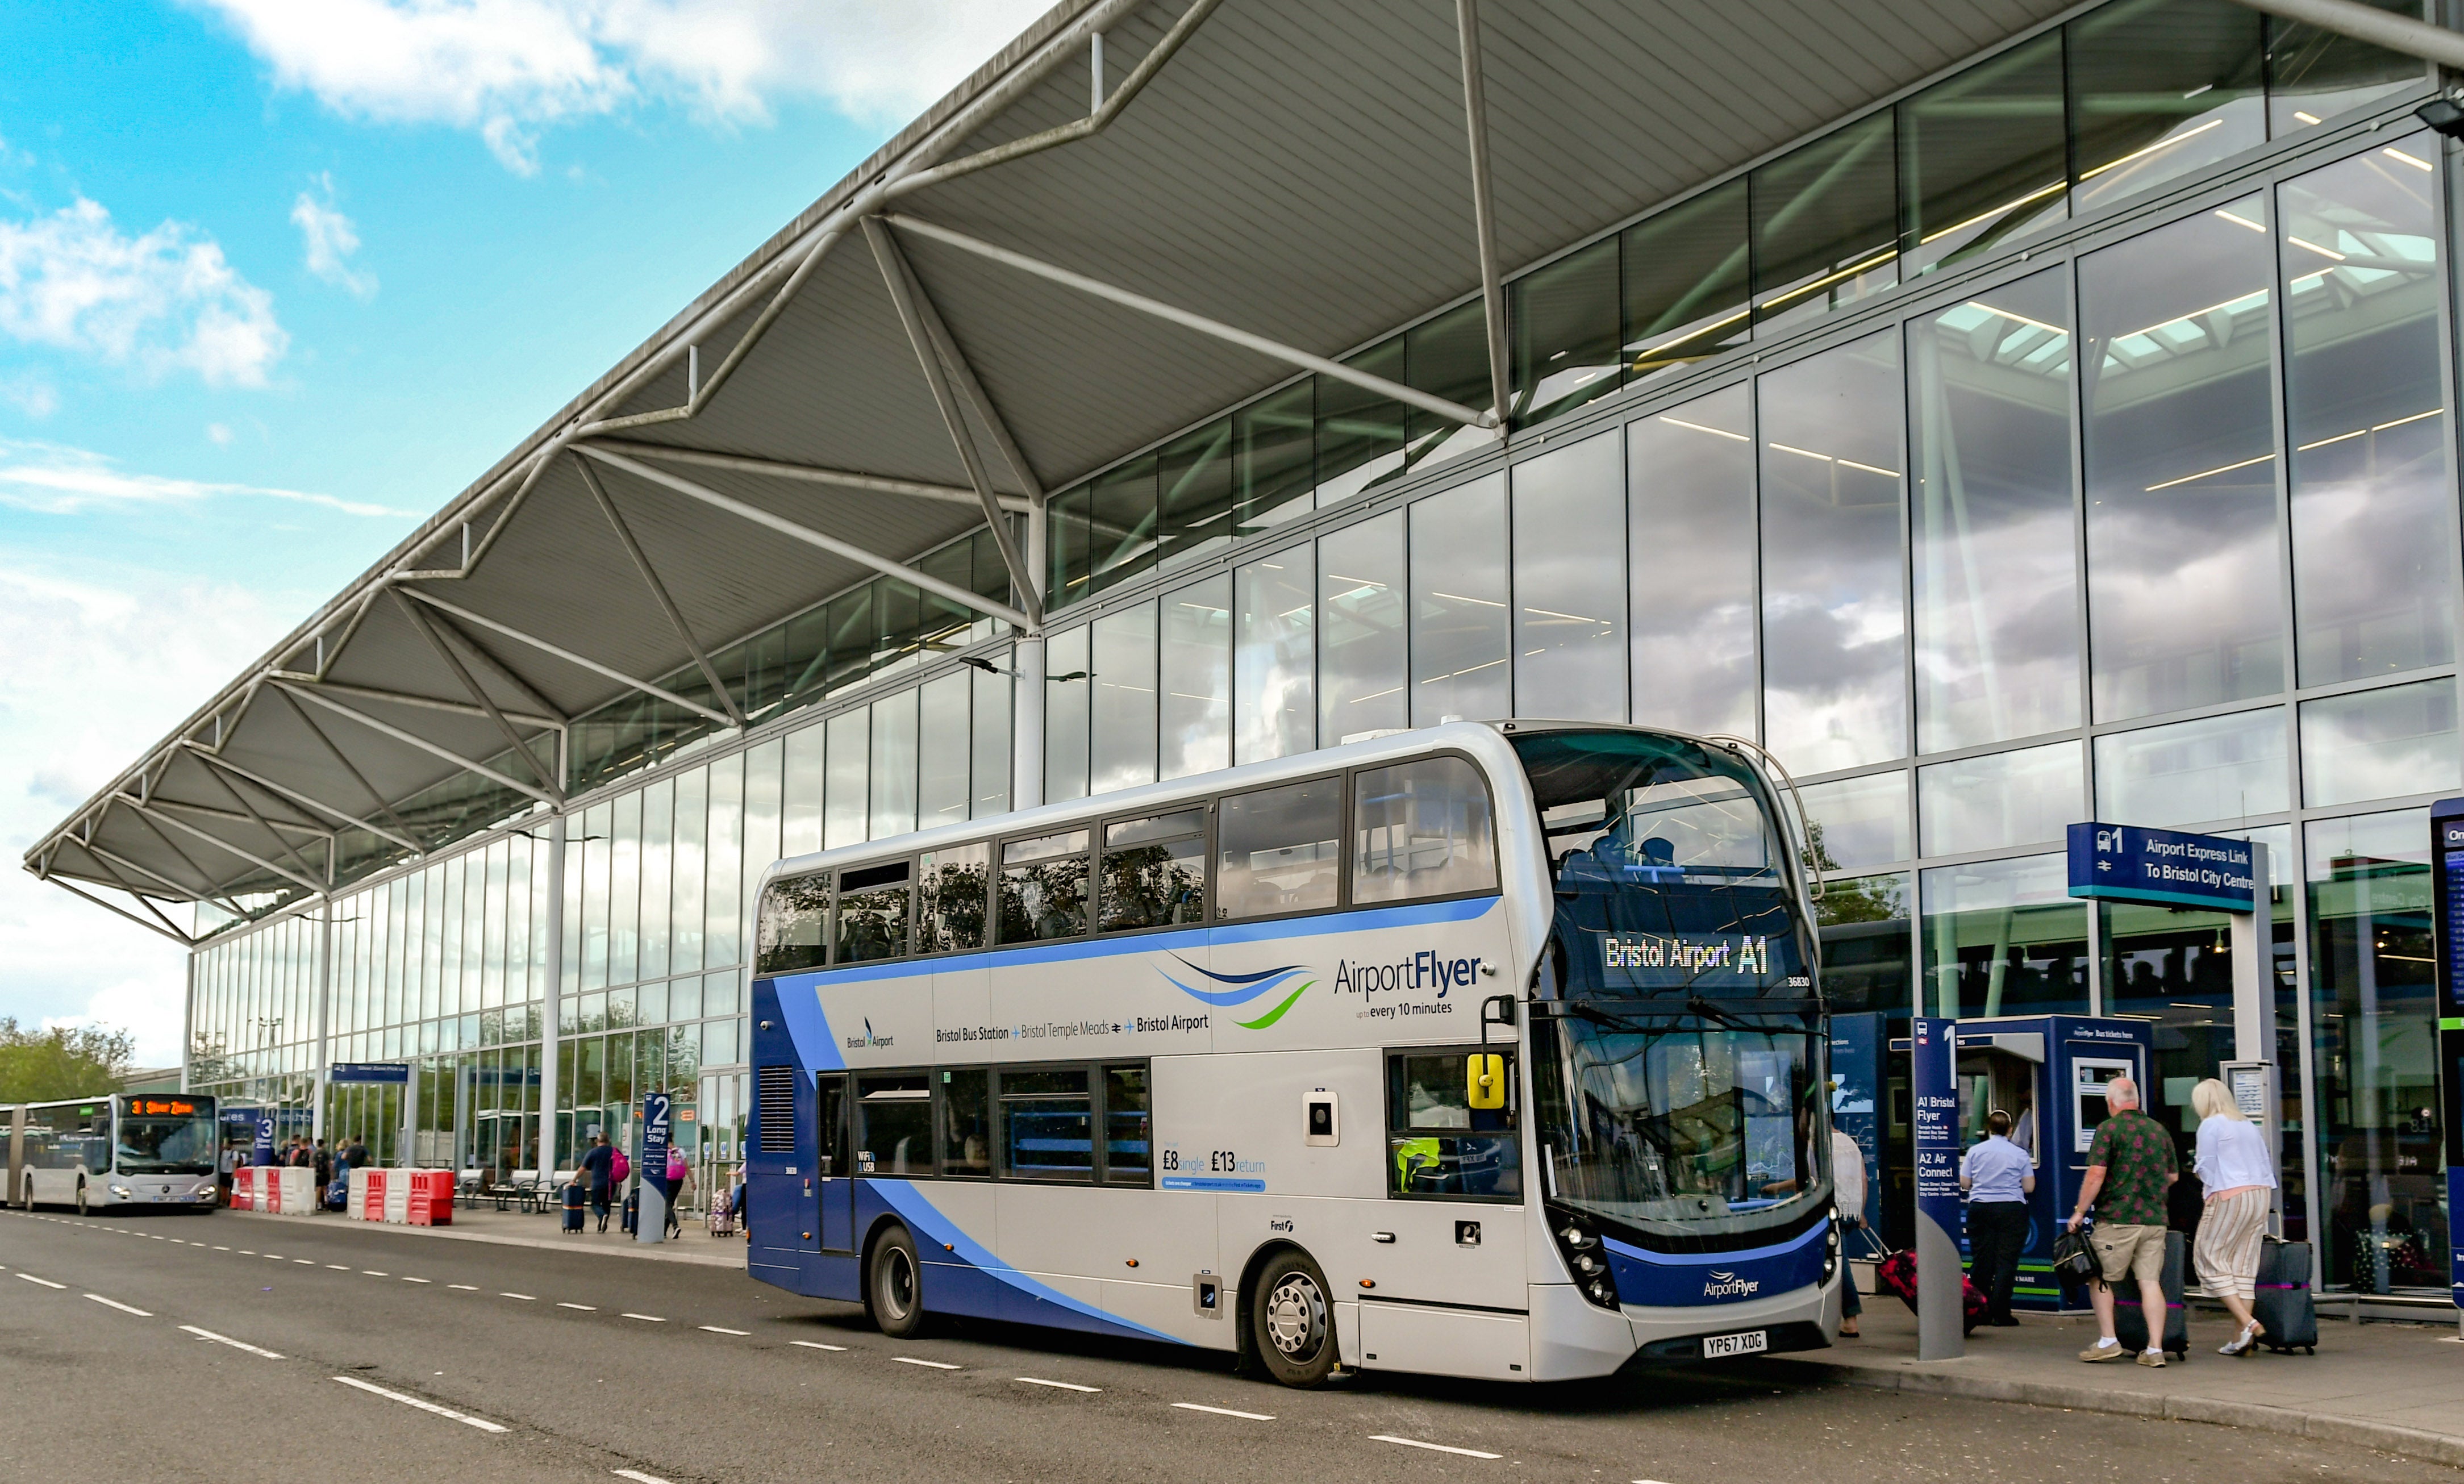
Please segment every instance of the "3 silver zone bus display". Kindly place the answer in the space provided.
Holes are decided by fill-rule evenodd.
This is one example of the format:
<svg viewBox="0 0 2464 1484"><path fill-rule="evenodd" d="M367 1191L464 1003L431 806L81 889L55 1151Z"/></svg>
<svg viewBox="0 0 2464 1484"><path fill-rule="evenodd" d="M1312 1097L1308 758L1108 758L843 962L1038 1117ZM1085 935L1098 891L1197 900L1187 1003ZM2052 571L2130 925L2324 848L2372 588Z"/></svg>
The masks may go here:
<svg viewBox="0 0 2464 1484"><path fill-rule="evenodd" d="M96 1207L135 1206L212 1210L217 1203L216 1165L218 1129L214 1097L184 1094L100 1094L87 1098L0 1105L0 1135L6 1138L8 1202L27 1209L42 1204L74 1207L81 1213Z"/></svg>
<svg viewBox="0 0 2464 1484"><path fill-rule="evenodd" d="M797 1293L863 1302L884 1331L904 1336L933 1313L995 1318L1241 1353L1287 1384L1315 1384L1339 1365L1533 1382L1606 1374L1636 1358L1692 1359L1821 1347L1837 1330L1839 1245L1829 1178L1823 1017L1800 860L1771 782L1742 747L1631 727L1460 722L781 862L764 877L754 986L756 1116L747 1167L752 1274Z"/></svg>

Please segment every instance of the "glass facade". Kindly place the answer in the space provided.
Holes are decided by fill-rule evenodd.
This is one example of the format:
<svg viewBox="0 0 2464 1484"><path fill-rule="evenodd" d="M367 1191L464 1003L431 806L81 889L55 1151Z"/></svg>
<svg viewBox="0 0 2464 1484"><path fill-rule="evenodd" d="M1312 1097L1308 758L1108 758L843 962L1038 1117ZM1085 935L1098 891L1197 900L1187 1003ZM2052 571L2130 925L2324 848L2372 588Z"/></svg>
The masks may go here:
<svg viewBox="0 0 2464 1484"><path fill-rule="evenodd" d="M2429 90L2420 68L2217 0L2115 0L1536 265L1509 281L1510 438L1456 426L1317 376L1291 380L1052 496L1044 673L1015 680L1007 631L882 578L729 650L718 668L755 721L744 735L631 700L577 727L565 879L544 880L544 830L510 828L518 803L457 783L406 817L472 839L336 897L328 1059L415 1059L416 1096L337 1089L329 1127L482 1164L612 1121L649 1086L693 1093L715 1150L740 1116L745 903L772 859L1005 811L1023 792L1053 802L1299 752L1397 727L1511 716L1624 720L1760 741L1795 775L1820 870L1827 989L1837 1008L1979 1015L2061 1010L2143 1016L2161 1028L2164 1115L2232 1042L2217 920L2153 909L2090 909L2064 895L2062 827L2091 817L2263 839L2275 863L2278 1048L2286 1071L2288 1225L2320 1235L2329 1283L2391 1294L2429 1285L2418 1248L2443 1218L2420 1163L2432 1146L2422 805L2464 784L2455 698L2459 611L2450 231L2453 158L2403 111ZM212 1090L302 1097L315 1059L318 924L293 911L223 935L198 954L190 1080ZM1476 301L1395 330L1353 358L1381 375L1477 408L1491 396ZM923 560L981 592L1006 594L1008 577L982 531ZM1012 786L1019 683L1042 686L1044 777ZM564 941L543 941L548 893L561 893ZM699 670L659 683L694 697Z"/></svg>

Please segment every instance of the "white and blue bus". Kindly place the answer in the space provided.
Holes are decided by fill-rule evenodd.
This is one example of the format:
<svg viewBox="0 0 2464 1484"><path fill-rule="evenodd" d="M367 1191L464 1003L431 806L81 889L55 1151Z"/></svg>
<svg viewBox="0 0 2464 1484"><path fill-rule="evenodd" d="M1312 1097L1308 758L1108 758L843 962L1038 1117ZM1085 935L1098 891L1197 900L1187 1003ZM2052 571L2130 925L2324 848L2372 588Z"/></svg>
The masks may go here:
<svg viewBox="0 0 2464 1484"><path fill-rule="evenodd" d="M216 1162L219 1141L215 1098L200 1095L100 1093L89 1097L0 1106L0 1134L8 1158L8 1201L28 1210L39 1204L72 1207L81 1214L100 1207L144 1207L212 1211L219 1205Z"/></svg>
<svg viewBox="0 0 2464 1484"><path fill-rule="evenodd" d="M863 1302L883 1331L909 1335L932 1313L992 1318L1235 1351L1287 1384L1312 1385L1340 1366L1537 1382L1606 1374L1635 1360L1696 1359L1823 1347L1838 1329L1840 1243L1831 1199L1823 1013L1800 858L1771 779L1740 746L1623 726L1459 722L779 862L764 877L753 993L757 1118L746 1164L751 1274L803 1295Z"/></svg>

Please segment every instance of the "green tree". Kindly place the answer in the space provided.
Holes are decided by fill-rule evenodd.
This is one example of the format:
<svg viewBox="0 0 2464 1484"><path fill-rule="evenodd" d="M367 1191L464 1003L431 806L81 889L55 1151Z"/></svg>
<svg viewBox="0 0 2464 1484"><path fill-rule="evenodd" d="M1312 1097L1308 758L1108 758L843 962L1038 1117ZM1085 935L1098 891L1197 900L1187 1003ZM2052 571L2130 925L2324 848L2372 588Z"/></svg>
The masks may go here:
<svg viewBox="0 0 2464 1484"><path fill-rule="evenodd" d="M47 1030L22 1028L14 1017L0 1017L0 1102L61 1099L92 1095L115 1088L133 1056L134 1037L129 1031L100 1027L54 1028Z"/></svg>

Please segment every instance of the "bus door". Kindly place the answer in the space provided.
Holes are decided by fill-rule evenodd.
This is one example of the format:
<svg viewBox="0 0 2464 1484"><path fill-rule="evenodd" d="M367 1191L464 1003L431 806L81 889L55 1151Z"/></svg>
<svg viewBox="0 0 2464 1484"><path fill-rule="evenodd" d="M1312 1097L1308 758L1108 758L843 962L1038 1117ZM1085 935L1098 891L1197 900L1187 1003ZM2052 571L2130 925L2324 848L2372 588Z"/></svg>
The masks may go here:
<svg viewBox="0 0 2464 1484"><path fill-rule="evenodd" d="M853 1162L848 1152L848 1076L843 1073L825 1073L818 1075L816 1105L817 1135L814 1188L819 1202L818 1220L819 1246L823 1251L845 1252L853 1251L854 1195Z"/></svg>

